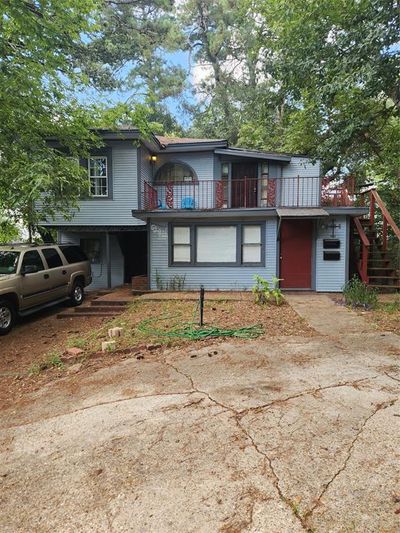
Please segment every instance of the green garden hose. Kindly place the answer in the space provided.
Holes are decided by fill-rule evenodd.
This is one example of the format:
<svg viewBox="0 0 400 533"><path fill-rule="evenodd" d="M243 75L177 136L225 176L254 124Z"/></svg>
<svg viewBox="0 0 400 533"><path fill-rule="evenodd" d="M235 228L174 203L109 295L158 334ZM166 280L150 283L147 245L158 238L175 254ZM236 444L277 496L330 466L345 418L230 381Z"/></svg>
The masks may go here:
<svg viewBox="0 0 400 533"><path fill-rule="evenodd" d="M264 332L262 325L259 324L240 328L222 328L215 326L206 326L200 327L194 322L182 322L174 324L168 331L158 329L151 326L154 322L158 322L161 320L171 320L179 317L179 315L170 315L148 319L141 322L138 327L141 332L151 336L164 337L174 337L192 340L203 340L211 338L226 337L233 337L245 339L254 339L260 336Z"/></svg>

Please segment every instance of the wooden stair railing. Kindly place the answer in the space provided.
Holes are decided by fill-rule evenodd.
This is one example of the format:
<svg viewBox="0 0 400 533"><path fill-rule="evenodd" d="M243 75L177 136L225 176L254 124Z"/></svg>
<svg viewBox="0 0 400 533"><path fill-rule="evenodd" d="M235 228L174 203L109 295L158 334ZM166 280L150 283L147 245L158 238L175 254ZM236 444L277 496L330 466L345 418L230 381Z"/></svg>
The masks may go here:
<svg viewBox="0 0 400 533"><path fill-rule="evenodd" d="M400 277L399 260L394 258L393 253L397 248L400 252L400 230L394 220L376 189L371 189L361 193L362 205L366 205L366 198L369 202L369 212L368 216L354 219L356 230L360 239L360 247L359 260L357 266L361 279L372 286L381 289L400 289ZM392 250L388 250L388 230L392 231L391 241L393 246ZM380 210L379 223L376 225L376 209Z"/></svg>
<svg viewBox="0 0 400 533"><path fill-rule="evenodd" d="M373 227L375 220L375 204L377 204L380 209L382 213L383 222L382 235L382 242L383 250L386 251L387 247L388 225L390 226L394 233L400 241L400 230L394 221L387 208L385 204L376 190L373 189L369 191L370 203L370 212L369 225Z"/></svg>
<svg viewBox="0 0 400 533"><path fill-rule="evenodd" d="M354 218L355 227L357 230L361 243L361 255L360 259L357 264L358 271L361 279L364 283L369 284L368 267L368 260L369 254L370 242L366 234L359 218Z"/></svg>

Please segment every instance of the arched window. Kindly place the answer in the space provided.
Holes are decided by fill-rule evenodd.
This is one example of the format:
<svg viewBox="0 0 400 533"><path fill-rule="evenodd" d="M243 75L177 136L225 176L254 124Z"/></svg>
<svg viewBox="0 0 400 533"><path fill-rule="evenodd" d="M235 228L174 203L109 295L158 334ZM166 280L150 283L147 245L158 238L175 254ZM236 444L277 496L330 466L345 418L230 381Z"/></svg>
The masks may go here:
<svg viewBox="0 0 400 533"><path fill-rule="evenodd" d="M194 171L190 166L185 163L179 162L171 162L166 163L159 168L157 172L155 177L155 181L159 183L166 183L171 182L175 183L184 182L192 182L197 180L197 177Z"/></svg>

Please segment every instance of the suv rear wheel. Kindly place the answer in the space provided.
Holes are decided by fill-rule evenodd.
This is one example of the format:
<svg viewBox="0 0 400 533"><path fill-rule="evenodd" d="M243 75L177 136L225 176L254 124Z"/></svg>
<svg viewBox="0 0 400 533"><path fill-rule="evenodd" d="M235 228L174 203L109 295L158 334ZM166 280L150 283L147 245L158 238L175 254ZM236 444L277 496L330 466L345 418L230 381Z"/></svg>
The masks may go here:
<svg viewBox="0 0 400 533"><path fill-rule="evenodd" d="M78 306L82 304L84 299L84 285L82 281L78 280L76 281L75 281L72 289L70 299L72 307L73 306Z"/></svg>
<svg viewBox="0 0 400 533"><path fill-rule="evenodd" d="M7 300L0 300L0 335L6 335L12 328L15 322L16 312L15 314L15 309L12 303Z"/></svg>

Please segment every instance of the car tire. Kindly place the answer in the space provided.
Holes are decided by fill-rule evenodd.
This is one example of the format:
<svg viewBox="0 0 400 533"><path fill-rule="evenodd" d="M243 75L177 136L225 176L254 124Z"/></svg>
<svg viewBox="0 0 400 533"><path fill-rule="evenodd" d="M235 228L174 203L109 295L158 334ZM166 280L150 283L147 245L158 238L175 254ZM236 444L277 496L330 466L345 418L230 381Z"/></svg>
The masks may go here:
<svg viewBox="0 0 400 533"><path fill-rule="evenodd" d="M84 286L82 282L78 280L74 282L70 297L70 302L72 306L78 306L82 304L84 299Z"/></svg>
<svg viewBox="0 0 400 533"><path fill-rule="evenodd" d="M7 300L0 300L0 336L8 334L14 326L16 317L16 311L13 303Z"/></svg>

